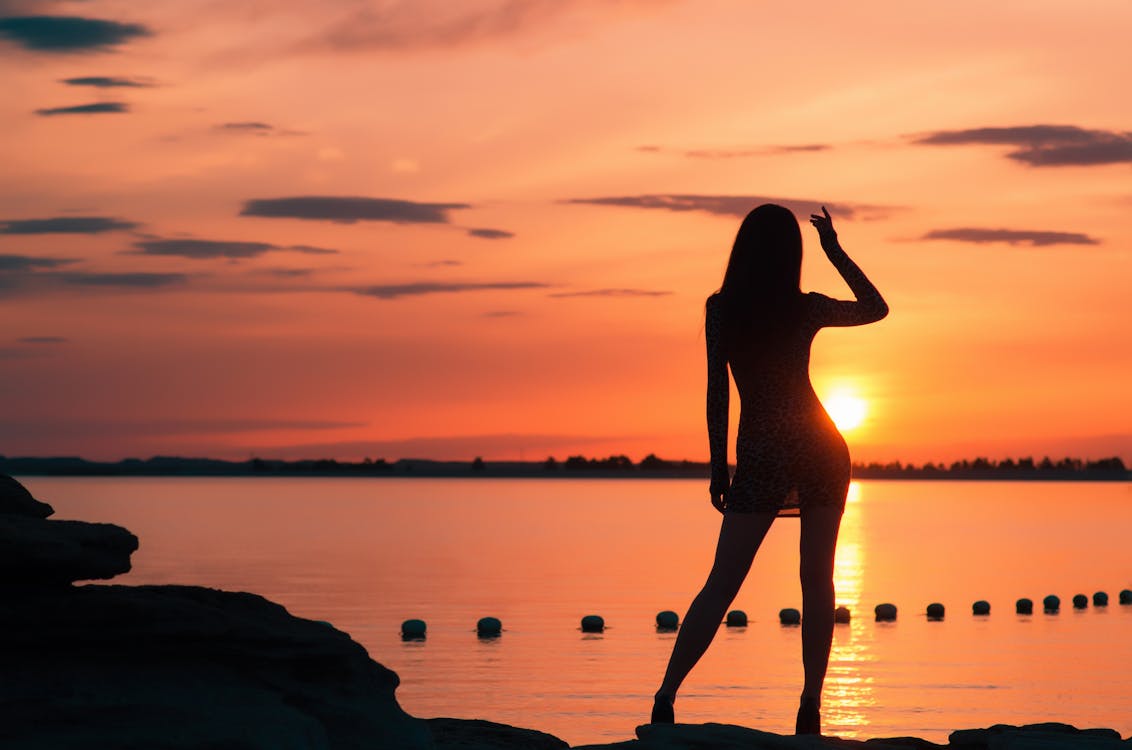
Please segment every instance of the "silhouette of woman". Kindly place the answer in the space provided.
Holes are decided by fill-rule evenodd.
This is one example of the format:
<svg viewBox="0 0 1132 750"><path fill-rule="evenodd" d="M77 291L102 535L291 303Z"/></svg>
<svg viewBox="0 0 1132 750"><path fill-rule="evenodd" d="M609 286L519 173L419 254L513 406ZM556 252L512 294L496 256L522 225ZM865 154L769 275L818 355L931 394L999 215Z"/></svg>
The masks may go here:
<svg viewBox="0 0 1132 750"><path fill-rule="evenodd" d="M889 310L879 292L841 248L828 211L810 216L826 255L853 291L855 301L837 301L819 293L799 291L803 239L796 217L783 206L764 204L749 212L738 231L720 290L707 298L705 323L708 368L707 417L711 459L710 503L724 514L714 561L706 582L688 609L655 700L651 721L674 722L673 704L680 685L708 647L749 570L755 555L776 516L801 515L800 575L803 598L802 640L804 679L796 725L796 734L820 734L820 699L831 647L835 603L833 577L835 547L850 477L848 447L812 389L808 369L811 341L821 327L862 325L882 319ZM729 481L727 459L729 365L741 402L734 477Z"/></svg>

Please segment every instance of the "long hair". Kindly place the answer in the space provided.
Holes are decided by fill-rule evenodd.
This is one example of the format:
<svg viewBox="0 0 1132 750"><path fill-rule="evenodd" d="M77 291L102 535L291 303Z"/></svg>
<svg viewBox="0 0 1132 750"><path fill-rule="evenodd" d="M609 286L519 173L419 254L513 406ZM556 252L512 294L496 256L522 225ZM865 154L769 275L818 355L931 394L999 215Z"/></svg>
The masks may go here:
<svg viewBox="0 0 1132 750"><path fill-rule="evenodd" d="M769 336L793 323L801 294L800 283L802 252L802 236L798 221L789 209L775 204L763 204L750 211L738 230L719 292L724 318L724 342L734 339L736 333L743 331Z"/></svg>

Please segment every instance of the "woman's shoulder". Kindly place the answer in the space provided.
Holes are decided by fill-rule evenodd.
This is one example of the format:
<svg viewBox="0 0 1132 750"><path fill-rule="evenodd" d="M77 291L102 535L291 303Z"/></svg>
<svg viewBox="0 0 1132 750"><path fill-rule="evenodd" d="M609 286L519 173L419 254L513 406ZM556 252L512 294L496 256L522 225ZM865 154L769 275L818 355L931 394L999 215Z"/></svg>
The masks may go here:
<svg viewBox="0 0 1132 750"><path fill-rule="evenodd" d="M709 310L719 307L722 303L722 294L720 291L716 291L707 297L705 304L705 308Z"/></svg>

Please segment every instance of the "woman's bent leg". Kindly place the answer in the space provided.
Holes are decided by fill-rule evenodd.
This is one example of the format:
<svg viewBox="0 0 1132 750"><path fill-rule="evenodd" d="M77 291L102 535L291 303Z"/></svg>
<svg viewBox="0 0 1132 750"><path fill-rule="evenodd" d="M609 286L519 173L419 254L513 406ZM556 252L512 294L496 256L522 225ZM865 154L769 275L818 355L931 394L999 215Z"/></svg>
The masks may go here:
<svg viewBox="0 0 1132 750"><path fill-rule="evenodd" d="M691 603L679 631L663 681L656 695L671 702L685 678L704 653L714 637L728 608L733 601L751 566L754 556L776 516L774 512L730 513L724 515L713 565L705 585Z"/></svg>
<svg viewBox="0 0 1132 750"><path fill-rule="evenodd" d="M829 660L834 622L835 595L833 577L836 543L843 509L840 504L807 506L802 512L800 542L800 575L803 601L802 644L805 681L802 693L803 702L809 699L818 707Z"/></svg>

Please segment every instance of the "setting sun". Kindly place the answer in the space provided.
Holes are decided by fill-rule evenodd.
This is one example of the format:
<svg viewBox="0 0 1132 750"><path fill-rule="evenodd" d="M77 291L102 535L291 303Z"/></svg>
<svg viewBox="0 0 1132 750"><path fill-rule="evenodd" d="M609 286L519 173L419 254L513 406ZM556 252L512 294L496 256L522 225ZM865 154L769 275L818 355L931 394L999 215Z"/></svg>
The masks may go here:
<svg viewBox="0 0 1132 750"><path fill-rule="evenodd" d="M840 431L850 431L860 426L863 422L867 413L867 404L865 400L847 391L837 391L822 401L824 406L837 427Z"/></svg>

